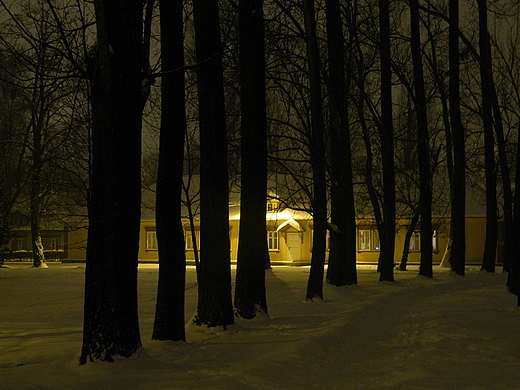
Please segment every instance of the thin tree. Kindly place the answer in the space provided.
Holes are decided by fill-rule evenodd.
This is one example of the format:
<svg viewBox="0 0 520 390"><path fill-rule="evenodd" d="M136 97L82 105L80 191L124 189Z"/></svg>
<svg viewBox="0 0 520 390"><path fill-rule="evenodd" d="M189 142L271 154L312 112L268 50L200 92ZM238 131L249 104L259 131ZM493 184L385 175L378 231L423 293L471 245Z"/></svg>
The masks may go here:
<svg viewBox="0 0 520 390"><path fill-rule="evenodd" d="M482 263L482 270L489 272L495 272L495 267L498 232L498 226L496 180L495 143L493 129L493 121L492 102L493 88L491 72L491 52L487 18L487 0L478 0L479 24L480 72L482 97L481 112L483 124L485 159L486 205L486 234L484 251Z"/></svg>
<svg viewBox="0 0 520 390"><path fill-rule="evenodd" d="M462 121L460 105L460 73L459 50L459 0L449 0L449 105L451 136L446 138L452 141L453 153L452 177L450 179L451 187L451 206L450 239L451 245L449 256L451 270L462 277L465 273L466 243L465 210L466 206L466 172L465 149L465 133ZM450 155L452 150L447 150Z"/></svg>
<svg viewBox="0 0 520 390"><path fill-rule="evenodd" d="M304 9L305 31L307 50L307 58L309 70L311 131L309 148L313 175L312 210L313 218L313 234L311 266L307 287L306 300L323 299L323 284L326 244L327 214L327 202L325 168L325 148L324 139L325 131L322 102L320 68L321 70L316 28L316 18L313 0L304 0Z"/></svg>
<svg viewBox="0 0 520 390"><path fill-rule="evenodd" d="M17 179L13 191L13 203L21 195L27 182L27 192L29 200L29 213L33 267L46 268L43 242L41 234L41 223L45 202L49 201L49 194L57 189L53 187L58 180L51 173L60 158L65 158L61 153L67 141L67 125L63 123L65 115L58 111L63 109L63 105L71 91L70 74L66 64L62 64L64 57L54 45L58 34L56 26L52 23L52 17L44 2L26 3L21 15L15 15L6 9L10 19L6 21L4 27L9 38L2 41L4 56L9 56L16 62L15 66L4 67L2 78L18 90L18 96L26 102L19 109L27 118L26 132L21 141L24 145L20 147L13 145L9 146L15 150L19 150ZM28 166L24 168L22 162L27 156L29 159ZM8 131L13 135L13 128Z"/></svg>
<svg viewBox="0 0 520 390"><path fill-rule="evenodd" d="M330 245L327 273L327 280L330 284L338 286L357 284L356 257L356 222L352 165L351 139L349 124L349 79L346 74L345 57L346 53L339 0L326 0L327 43L329 62L328 82L329 96L331 107L329 133L329 137L331 160L330 165L331 187L331 216Z"/></svg>
<svg viewBox="0 0 520 390"><path fill-rule="evenodd" d="M157 180L156 205L156 219L159 261L159 274L155 318L152 339L161 340L185 340L184 298L185 294L185 274L186 270L184 232L181 220L181 202L183 182L184 144L186 129L184 61L183 0L159 1L160 16L162 73L161 90L161 122Z"/></svg>
<svg viewBox="0 0 520 390"><path fill-rule="evenodd" d="M379 260L380 281L394 281L394 276L393 272L394 264L395 236L396 203L395 186L394 149L394 139L392 105L392 80L390 34L390 17L389 0L379 0L380 54L381 78L381 118L380 131L383 177L383 220L379 227L381 244L381 250Z"/></svg>
<svg viewBox="0 0 520 390"><path fill-rule="evenodd" d="M227 131L223 79L222 50L217 0L193 0L197 68L197 79L199 110L200 144L200 261L198 269L198 303L195 323L200 326L204 325L211 327L221 326L225 327L234 323L234 318L231 291L230 246L229 239L229 203L227 148Z"/></svg>
<svg viewBox="0 0 520 390"><path fill-rule="evenodd" d="M239 26L240 93L241 103L241 183L240 223L234 307L237 316L249 319L256 317L257 312L267 313L265 282L265 256L267 242L266 221L267 175L267 117L266 110L265 63L263 0L240 0L238 8Z"/></svg>
<svg viewBox="0 0 520 390"><path fill-rule="evenodd" d="M507 283L507 290L518 297L517 304L520 308L520 240L517 239L511 242L511 258L509 261L509 267ZM515 188L513 208L514 212L513 215L512 227L516 233L520 228L520 166L518 156L520 156L520 130L518 133L516 153L517 157L515 175Z"/></svg>
<svg viewBox="0 0 520 390"><path fill-rule="evenodd" d="M96 0L94 4L97 24L97 42L95 56L89 59L89 70L92 86L92 172L89 217L90 222L87 248L83 337L80 364L90 361L113 361L116 356L128 357L134 355L141 345L138 317L137 286L137 270L139 243L141 192L141 125L143 101L142 92L142 48L143 12L142 1L132 0Z"/></svg>
<svg viewBox="0 0 520 390"><path fill-rule="evenodd" d="M420 198L419 202L420 218L420 244L421 256L419 274L423 276L429 277L433 276L432 219L432 181L430 171L430 166L429 137L427 111L426 98L422 58L419 5L418 0L410 0L411 51L412 55L413 68L415 92L415 109L417 117L417 129L419 174L420 188Z"/></svg>

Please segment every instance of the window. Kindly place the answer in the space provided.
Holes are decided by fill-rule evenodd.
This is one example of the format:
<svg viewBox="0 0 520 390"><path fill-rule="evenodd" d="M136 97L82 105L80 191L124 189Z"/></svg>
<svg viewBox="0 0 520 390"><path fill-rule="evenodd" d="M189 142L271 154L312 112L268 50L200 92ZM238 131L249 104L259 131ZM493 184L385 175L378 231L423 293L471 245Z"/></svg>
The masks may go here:
<svg viewBox="0 0 520 390"><path fill-rule="evenodd" d="M420 251L420 232L418 231L414 231L410 239L409 246L409 251L411 252L416 251L414 252Z"/></svg>
<svg viewBox="0 0 520 390"><path fill-rule="evenodd" d="M51 238L50 239L50 248L48 248L52 251L58 251L59 249L59 238L55 237Z"/></svg>
<svg viewBox="0 0 520 390"><path fill-rule="evenodd" d="M370 230L359 230L358 233L358 242L359 242L358 246L359 250L370 250Z"/></svg>
<svg viewBox="0 0 520 390"><path fill-rule="evenodd" d="M192 232L191 230L185 230L185 246L186 250L195 250L193 241ZM196 230L195 232L195 236L197 245L197 248L200 248L200 231Z"/></svg>
<svg viewBox="0 0 520 390"><path fill-rule="evenodd" d="M158 248L157 238L156 231L147 231L146 234L146 250L157 250Z"/></svg>
<svg viewBox="0 0 520 390"><path fill-rule="evenodd" d="M19 238L14 238L13 241L12 250L15 251L26 251L27 249L27 238L25 237L17 237Z"/></svg>
<svg viewBox="0 0 520 390"><path fill-rule="evenodd" d="M60 241L58 237L45 237L47 238L42 238L44 249L47 251L58 251L59 249L59 241Z"/></svg>
<svg viewBox="0 0 520 390"><path fill-rule="evenodd" d="M358 230L358 251L376 251L380 250L380 245L379 232L375 229L364 229Z"/></svg>
<svg viewBox="0 0 520 390"><path fill-rule="evenodd" d="M420 243L420 231L414 231L414 232L411 238L410 237L409 250L412 252L420 252L421 248ZM435 230L433 231L432 240L432 246L433 252L437 252L438 250L437 235L437 231Z"/></svg>
<svg viewBox="0 0 520 390"><path fill-rule="evenodd" d="M279 246L278 231L269 231L267 232L268 244L268 249L274 251L279 250Z"/></svg>

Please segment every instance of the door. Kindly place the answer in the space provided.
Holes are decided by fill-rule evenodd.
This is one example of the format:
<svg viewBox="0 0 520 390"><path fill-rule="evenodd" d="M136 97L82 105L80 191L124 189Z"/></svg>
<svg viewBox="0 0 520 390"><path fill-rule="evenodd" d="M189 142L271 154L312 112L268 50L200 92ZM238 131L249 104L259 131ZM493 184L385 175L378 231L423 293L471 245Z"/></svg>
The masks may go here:
<svg viewBox="0 0 520 390"><path fill-rule="evenodd" d="M301 260L301 242L300 238L299 233L288 233L286 234L286 238L289 254L289 260L293 262L296 262Z"/></svg>

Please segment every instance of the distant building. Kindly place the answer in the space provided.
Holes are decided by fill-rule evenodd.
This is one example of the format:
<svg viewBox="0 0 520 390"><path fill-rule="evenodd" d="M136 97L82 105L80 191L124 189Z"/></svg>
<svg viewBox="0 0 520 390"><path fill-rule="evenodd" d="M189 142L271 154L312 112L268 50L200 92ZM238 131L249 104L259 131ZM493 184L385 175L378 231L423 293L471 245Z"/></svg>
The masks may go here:
<svg viewBox="0 0 520 390"><path fill-rule="evenodd" d="M267 240L271 264L300 265L311 264L313 223L311 214L282 207L278 200L269 200L266 205L266 214ZM357 263L374 263L378 261L380 246L377 228L374 219L365 218L357 220ZM468 215L466 220L467 238L467 264L481 264L485 238L485 216ZM149 211L144 213L141 223L140 238L139 262L158 262L158 251L154 213ZM85 255L86 229L79 230L67 229L65 235L66 246L65 251L64 261L84 261ZM449 226L449 218L440 218L435 225L432 240L434 253L433 258L434 264L440 263L447 247ZM238 236L240 220L240 206L235 204L229 207L229 232L232 262L237 262ZM200 225L197 218L192 227L186 218L183 222L185 236L186 256L189 263L194 261L194 236L198 245L200 241ZM403 250L406 231L410 220L400 219L397 224L395 262L400 262ZM408 263L417 264L420 260L420 238L419 225L410 239ZM500 262L500 250L497 257Z"/></svg>

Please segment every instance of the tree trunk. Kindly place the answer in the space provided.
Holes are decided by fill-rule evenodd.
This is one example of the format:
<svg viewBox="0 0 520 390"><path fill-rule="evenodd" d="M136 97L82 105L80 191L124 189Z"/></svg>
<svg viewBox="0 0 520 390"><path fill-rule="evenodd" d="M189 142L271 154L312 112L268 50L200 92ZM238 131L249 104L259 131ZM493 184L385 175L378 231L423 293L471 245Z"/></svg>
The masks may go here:
<svg viewBox="0 0 520 390"><path fill-rule="evenodd" d="M516 239L511 242L511 257L509 265L509 272L507 282L507 290L518 297L518 306L520 306L520 240ZM513 201L513 216L512 227L515 233L520 230L520 153L520 126L519 124L517 141L516 156L515 183L515 191Z"/></svg>
<svg viewBox="0 0 520 390"><path fill-rule="evenodd" d="M181 204L183 180L184 144L186 126L184 73L181 69L184 65L183 0L159 2L160 10L162 68L161 96L162 100L160 140L156 200L156 219L159 261L159 272L155 319L152 340L186 340L185 333L184 302L185 292L185 274L186 270L184 233L181 220Z"/></svg>
<svg viewBox="0 0 520 390"><path fill-rule="evenodd" d="M383 222L380 227L380 234L381 248L379 260L380 281L394 281L393 269L394 267L395 233L396 205L395 184L394 150L393 137L392 92L391 56L390 43L390 19L389 0L379 0L380 47L381 83L381 122L380 131L383 174Z"/></svg>
<svg viewBox="0 0 520 390"><path fill-rule="evenodd" d="M495 148L493 129L492 101L491 99L493 90L491 79L491 53L489 35L487 25L487 0L478 0L479 16L479 37L480 59L480 68L482 95L482 116L484 132L486 197L486 234L484 251L481 269L491 273L495 271L496 254L498 234L497 195L496 189L495 158L494 152Z"/></svg>
<svg viewBox="0 0 520 390"><path fill-rule="evenodd" d="M231 278L229 232L227 141L226 118L224 99L222 56L222 49L220 41L220 28L218 12L218 0L193 0L196 46L196 54L198 65L197 77L199 110L200 142L200 222L201 229L200 248L200 261L198 273L199 298L195 323L200 326L204 325L211 327L221 326L225 327L234 323L234 318L231 294Z"/></svg>
<svg viewBox="0 0 520 390"><path fill-rule="evenodd" d="M87 248L83 340L80 363L84 364L88 361L113 361L115 356L130 357L141 347L138 317L137 290L137 269L140 225L141 167L142 68L142 2L134 0L95 0L97 28L97 55L91 64L90 72L92 84L92 170L89 217L90 221Z"/></svg>
<svg viewBox="0 0 520 390"><path fill-rule="evenodd" d="M419 202L420 218L421 222L420 227L420 244L421 256L419 274L428 277L433 277L433 257L432 238L433 234L432 227L432 185L430 165L429 137L427 111L422 59L420 36L420 17L418 0L410 0L411 32L411 50L412 56L415 91L415 108L417 115L417 123L418 157L420 181L420 198Z"/></svg>
<svg viewBox="0 0 520 390"><path fill-rule="evenodd" d="M304 0L304 11L308 66L309 70L311 124L311 133L310 152L313 176L312 210L313 214L313 241L310 273L307 286L306 300L312 300L316 298L323 299L323 284L326 244L327 212L326 180L325 175L325 153L324 136L325 132L324 125L321 89L320 62L317 40L314 4L314 0Z"/></svg>
<svg viewBox="0 0 520 390"><path fill-rule="evenodd" d="M241 190L240 223L234 307L236 316L249 319L255 318L258 312L267 313L265 282L265 252L267 236L266 227L267 177L267 123L266 102L263 0L239 0L239 39L241 118Z"/></svg>
<svg viewBox="0 0 520 390"><path fill-rule="evenodd" d="M330 234L330 247L327 274L327 282L337 286L357 284L356 258L356 221L352 172L352 164L348 109L348 88L345 70L345 57L344 36L342 26L340 5L339 0L326 0L327 31L329 62L329 77L328 84L331 106L331 124L329 128L329 139L331 151L331 224L336 227Z"/></svg>
<svg viewBox="0 0 520 390"><path fill-rule="evenodd" d="M493 111L495 122L495 129L497 141L497 145L502 182L503 194L504 231L504 250L502 256L504 270L509 270L509 261L512 255L513 241L516 239L513 227L513 196L510 172L506 147L506 142L502 117L495 84L491 74L491 81L493 93L492 97L493 105Z"/></svg>
<svg viewBox="0 0 520 390"><path fill-rule="evenodd" d="M415 230L418 221L420 216L420 210L418 206L415 211L409 226L405 235L402 257L400 262L399 269L405 271L407 266L408 257L410 250L410 240Z"/></svg>
<svg viewBox="0 0 520 390"><path fill-rule="evenodd" d="M33 267L40 268L47 268L45 261L45 257L43 243L40 230L41 214L41 201L42 203L40 180L40 170L35 165L40 165L40 158L32 157L37 159L33 163L33 168L31 175L31 186L30 209L31 244L33 259ZM35 154L38 148L35 147Z"/></svg>
<svg viewBox="0 0 520 390"><path fill-rule="evenodd" d="M47 115L45 107L46 106L45 97L46 93L44 72L43 69L46 65L46 60L45 51L43 48L38 54L37 60L39 68L35 78L35 89L32 96L33 102L31 122L32 134L32 156L30 176L30 214L31 236L31 243L33 258L33 267L40 268L46 268L43 244L40 230L41 218L41 208L43 199L42 194L42 163L43 153L44 125Z"/></svg>
<svg viewBox="0 0 520 390"><path fill-rule="evenodd" d="M449 254L450 263L452 271L459 275L465 275L466 230L465 225L466 191L466 184L465 141L465 133L461 118L460 101L460 76L459 53L459 0L450 0L449 5L450 20L449 27L449 100L451 128L451 137L453 148L453 176L450 181L451 185L451 211L450 234L451 247Z"/></svg>

